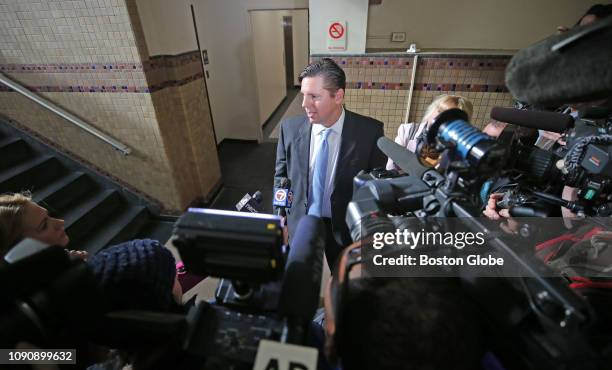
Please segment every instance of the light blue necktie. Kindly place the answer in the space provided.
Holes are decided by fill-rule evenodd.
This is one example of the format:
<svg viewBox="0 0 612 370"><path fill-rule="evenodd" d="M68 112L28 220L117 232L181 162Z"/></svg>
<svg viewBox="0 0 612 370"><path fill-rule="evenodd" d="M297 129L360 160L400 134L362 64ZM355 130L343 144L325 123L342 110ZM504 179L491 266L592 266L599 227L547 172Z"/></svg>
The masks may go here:
<svg viewBox="0 0 612 370"><path fill-rule="evenodd" d="M327 139L332 130L328 129L321 130L322 139L315 161L312 182L312 201L308 211L308 215L319 217L322 215L323 202L325 190L329 147Z"/></svg>

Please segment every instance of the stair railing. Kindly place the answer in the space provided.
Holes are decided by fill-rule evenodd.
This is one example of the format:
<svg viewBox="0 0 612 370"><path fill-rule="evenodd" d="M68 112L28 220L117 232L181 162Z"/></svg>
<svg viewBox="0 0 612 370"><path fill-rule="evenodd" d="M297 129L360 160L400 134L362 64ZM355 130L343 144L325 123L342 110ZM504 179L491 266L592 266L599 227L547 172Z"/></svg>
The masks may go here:
<svg viewBox="0 0 612 370"><path fill-rule="evenodd" d="M2 73L0 73L0 83L5 85L50 111L57 114L71 123L113 147L124 155L127 155L131 153L131 149L127 146L111 137L103 133L81 119L42 97L32 92L20 84L10 79Z"/></svg>

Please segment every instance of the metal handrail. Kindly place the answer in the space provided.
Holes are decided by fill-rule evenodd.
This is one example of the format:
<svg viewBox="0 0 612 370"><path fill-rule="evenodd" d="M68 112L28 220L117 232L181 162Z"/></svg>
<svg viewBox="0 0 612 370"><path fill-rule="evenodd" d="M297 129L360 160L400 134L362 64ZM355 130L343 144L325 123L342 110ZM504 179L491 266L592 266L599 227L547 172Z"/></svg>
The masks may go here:
<svg viewBox="0 0 612 370"><path fill-rule="evenodd" d="M0 82L43 107L53 112L80 128L101 140L112 146L126 156L131 153L131 149L122 143L103 133L86 122L38 95L30 91L18 83L10 79L2 73L0 73Z"/></svg>

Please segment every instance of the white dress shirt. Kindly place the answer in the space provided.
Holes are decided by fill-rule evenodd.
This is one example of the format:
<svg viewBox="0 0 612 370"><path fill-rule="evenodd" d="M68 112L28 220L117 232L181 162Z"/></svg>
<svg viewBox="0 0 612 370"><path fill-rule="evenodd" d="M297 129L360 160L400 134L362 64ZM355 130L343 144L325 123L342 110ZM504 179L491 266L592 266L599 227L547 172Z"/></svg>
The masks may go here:
<svg viewBox="0 0 612 370"><path fill-rule="evenodd" d="M331 217L331 204L330 200L334 177L335 177L341 142L341 137L345 116L344 108L342 108L342 112L338 120L331 126L327 129L331 130L327 137L328 145L328 161L327 170L321 217ZM315 160L322 141L322 131L327 128L323 124L313 123L311 132L310 143L309 170L308 183L309 185L307 210L312 202L312 175L314 170Z"/></svg>

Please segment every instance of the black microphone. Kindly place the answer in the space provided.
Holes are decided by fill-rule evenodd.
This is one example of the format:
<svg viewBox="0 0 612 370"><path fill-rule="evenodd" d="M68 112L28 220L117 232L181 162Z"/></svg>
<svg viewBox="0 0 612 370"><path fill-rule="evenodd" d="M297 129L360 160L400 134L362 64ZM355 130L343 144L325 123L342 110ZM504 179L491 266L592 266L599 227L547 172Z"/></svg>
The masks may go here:
<svg viewBox="0 0 612 370"><path fill-rule="evenodd" d="M287 320L287 326L282 339L285 343L300 344L305 344L307 329L319 305L320 297L320 290L323 265L323 257L325 246L325 228L321 219L307 214L301 218L292 241L285 269L285 275L283 280L279 306L279 311Z"/></svg>
<svg viewBox="0 0 612 370"><path fill-rule="evenodd" d="M528 128L532 128L559 133L563 133L574 125L574 118L567 114L551 112L522 110L513 108L494 107L491 111L491 118L498 121L505 122Z"/></svg>
<svg viewBox="0 0 612 370"><path fill-rule="evenodd" d="M262 193L258 190L251 196L250 194L246 193L240 201L235 206L238 211L241 212L262 213L263 210L262 205Z"/></svg>
<svg viewBox="0 0 612 370"><path fill-rule="evenodd" d="M567 103L591 101L610 97L612 93L612 69L609 64L612 59L612 17L598 20L588 25L574 28L560 35L555 35L519 51L511 60L506 69L506 85L514 97L520 101L541 106L557 106Z"/></svg>
<svg viewBox="0 0 612 370"><path fill-rule="evenodd" d="M289 179L285 177L275 179L274 186L273 205L276 209L276 214L281 217L286 216L286 209L291 208L292 201L293 195L291 191L291 183Z"/></svg>
<svg viewBox="0 0 612 370"><path fill-rule="evenodd" d="M417 155L393 141L385 137L380 137L377 142L378 148L386 155L402 170L410 175L414 175L420 178L429 169L421 164L416 156Z"/></svg>

